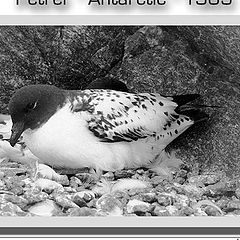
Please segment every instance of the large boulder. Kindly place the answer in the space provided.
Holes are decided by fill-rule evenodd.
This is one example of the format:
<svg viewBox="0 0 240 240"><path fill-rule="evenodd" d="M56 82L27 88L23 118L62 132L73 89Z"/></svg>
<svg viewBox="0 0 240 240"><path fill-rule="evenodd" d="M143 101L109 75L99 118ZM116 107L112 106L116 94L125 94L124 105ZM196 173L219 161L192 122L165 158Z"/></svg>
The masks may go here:
<svg viewBox="0 0 240 240"><path fill-rule="evenodd" d="M211 26L195 27L170 27L148 26L140 29L126 39L125 44L125 48L124 57L120 68L114 72L118 77L124 81L135 91L158 92L164 95L169 95L189 93L200 93L202 96L202 103L209 105L218 106L221 108L206 108L205 110L209 115L209 120L198 124L192 127L185 133L171 144L171 149L178 149L178 156L195 171L200 172L211 172L216 171L223 172L230 176L235 177L239 176L240 144L239 138L240 134L240 103L239 105L240 94L239 73L240 69L239 52L240 44L239 40L240 32L240 27L215 27Z"/></svg>

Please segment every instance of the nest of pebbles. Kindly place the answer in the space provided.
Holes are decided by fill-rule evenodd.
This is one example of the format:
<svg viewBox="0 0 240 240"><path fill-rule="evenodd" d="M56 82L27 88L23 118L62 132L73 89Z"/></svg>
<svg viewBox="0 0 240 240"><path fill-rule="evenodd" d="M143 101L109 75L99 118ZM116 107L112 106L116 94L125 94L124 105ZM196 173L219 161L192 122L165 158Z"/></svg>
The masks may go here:
<svg viewBox="0 0 240 240"><path fill-rule="evenodd" d="M96 182L92 174L86 172L68 173L63 175L63 171L58 171L59 178L39 176L33 178L32 173L32 167L18 163L7 161L0 162L0 216L154 216L205 216L240 215L240 184L238 180L230 180L225 176L220 173L216 174L207 174L195 175L184 166L170 177L158 176L154 173L146 169L126 170L105 173L101 182Z"/></svg>

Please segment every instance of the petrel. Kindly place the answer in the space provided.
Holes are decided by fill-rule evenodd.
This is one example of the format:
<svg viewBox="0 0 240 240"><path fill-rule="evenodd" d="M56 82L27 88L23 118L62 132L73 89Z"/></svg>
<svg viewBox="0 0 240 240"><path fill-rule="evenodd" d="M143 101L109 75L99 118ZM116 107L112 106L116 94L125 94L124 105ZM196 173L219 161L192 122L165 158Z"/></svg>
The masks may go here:
<svg viewBox="0 0 240 240"><path fill-rule="evenodd" d="M190 94L172 97L165 97L155 93L141 93L137 94L106 89L64 90L51 85L31 85L22 88L15 93L9 104L9 110L13 123L10 141L11 146L15 145L21 135L30 151L44 163L57 168L94 168L98 174L104 171L114 171L126 168L151 167L159 161L167 145L196 122L205 119L206 115L192 107L186 107L188 103L198 98L199 94Z"/></svg>

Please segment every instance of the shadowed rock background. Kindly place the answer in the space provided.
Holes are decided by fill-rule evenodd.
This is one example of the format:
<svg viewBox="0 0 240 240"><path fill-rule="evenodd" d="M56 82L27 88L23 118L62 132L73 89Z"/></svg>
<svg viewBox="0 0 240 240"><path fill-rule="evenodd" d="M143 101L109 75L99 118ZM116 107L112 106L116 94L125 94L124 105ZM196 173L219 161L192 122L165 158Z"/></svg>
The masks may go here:
<svg viewBox="0 0 240 240"><path fill-rule="evenodd" d="M122 80L128 85L131 91L140 92L158 92L166 95L192 93L200 93L202 97L200 103L219 106L222 108L205 109L210 116L208 121L194 126L173 142L169 148L176 150L178 155L190 168L196 174L204 173L221 172L233 178L239 177L240 145L240 83L239 79L240 65L240 27L234 26L101 26L1 26L0 31L0 74L1 80L0 85L0 107L1 113L7 113L7 103L15 90L25 85L38 83L51 84L67 89L82 89L93 80L104 77Z"/></svg>

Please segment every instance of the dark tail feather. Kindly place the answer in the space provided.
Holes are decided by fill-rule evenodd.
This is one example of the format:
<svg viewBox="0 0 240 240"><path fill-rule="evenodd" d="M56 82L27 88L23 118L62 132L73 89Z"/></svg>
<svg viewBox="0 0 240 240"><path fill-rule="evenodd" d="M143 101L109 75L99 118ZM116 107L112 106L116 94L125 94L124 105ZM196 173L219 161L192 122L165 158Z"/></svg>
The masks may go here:
<svg viewBox="0 0 240 240"><path fill-rule="evenodd" d="M192 110L187 110L181 111L181 115L185 115L189 117L190 119L194 121L194 123L195 123L207 120L209 118L208 114L198 109L190 109Z"/></svg>
<svg viewBox="0 0 240 240"><path fill-rule="evenodd" d="M200 109L209 107L216 108L219 106L212 106L196 104L194 103L193 105L191 102L199 98L200 98L200 94L185 94L187 95L183 95L173 96L173 101L177 103L178 105L178 107L174 110L179 114L187 116L196 123L199 122L207 120L209 116L204 112Z"/></svg>
<svg viewBox="0 0 240 240"><path fill-rule="evenodd" d="M172 100L177 103L179 107L180 106L181 106L193 101L200 97L200 94L184 94L186 95L182 95L170 96L174 99Z"/></svg>

